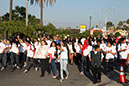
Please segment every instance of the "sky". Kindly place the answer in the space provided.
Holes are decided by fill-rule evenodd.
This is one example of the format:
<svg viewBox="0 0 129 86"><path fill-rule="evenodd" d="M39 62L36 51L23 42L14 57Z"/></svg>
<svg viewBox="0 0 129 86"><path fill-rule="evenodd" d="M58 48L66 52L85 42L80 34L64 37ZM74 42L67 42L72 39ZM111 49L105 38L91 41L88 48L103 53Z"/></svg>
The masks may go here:
<svg viewBox="0 0 129 86"><path fill-rule="evenodd" d="M97 25L102 24L102 26L104 26L105 20L105 12L100 8L102 8L109 11L107 13L107 19L108 21L112 21L115 25L118 24L119 21L127 21L125 20L129 19L129 0L56 0L56 4L55 2L54 6L44 7L44 15L43 13L44 20L43 18L44 25L48 24L49 22L54 24L57 28L71 27L74 28L83 24L87 25L87 28L89 28L89 24L90 20L89 17L92 16L92 27L94 27ZM9 10L10 0L0 0L1 1L0 6L0 16L4 15L5 13L9 12ZM30 5L30 3L29 2L29 7L28 9L30 14L34 15L38 18L40 18L40 9L39 4ZM13 10L17 5L22 6L26 6L25 0L13 0ZM113 10L109 10L107 9L113 8Z"/></svg>

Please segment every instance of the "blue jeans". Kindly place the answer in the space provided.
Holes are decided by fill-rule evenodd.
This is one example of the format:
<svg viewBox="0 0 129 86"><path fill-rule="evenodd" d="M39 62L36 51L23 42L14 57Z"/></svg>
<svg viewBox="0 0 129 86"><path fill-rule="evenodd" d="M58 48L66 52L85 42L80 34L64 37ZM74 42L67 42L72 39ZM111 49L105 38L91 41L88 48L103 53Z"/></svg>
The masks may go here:
<svg viewBox="0 0 129 86"><path fill-rule="evenodd" d="M52 70L54 77L57 73L57 70L55 60L56 62L56 59L52 59L51 62Z"/></svg>
<svg viewBox="0 0 129 86"><path fill-rule="evenodd" d="M63 71L65 71L66 74L68 77L69 73L67 69L68 60L66 59L60 59L60 67L61 79L64 79L63 75Z"/></svg>
<svg viewBox="0 0 129 86"><path fill-rule="evenodd" d="M2 66L3 67L4 67L3 58L4 54L2 53L0 53L0 62Z"/></svg>

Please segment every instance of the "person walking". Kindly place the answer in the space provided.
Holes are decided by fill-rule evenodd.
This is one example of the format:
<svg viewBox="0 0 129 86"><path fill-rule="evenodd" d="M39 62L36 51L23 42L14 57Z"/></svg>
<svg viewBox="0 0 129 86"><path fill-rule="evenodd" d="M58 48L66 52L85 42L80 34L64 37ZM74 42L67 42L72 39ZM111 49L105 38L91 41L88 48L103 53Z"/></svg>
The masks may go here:
<svg viewBox="0 0 129 86"><path fill-rule="evenodd" d="M100 50L100 49L98 45L95 45L94 49L95 47L95 50L90 52L89 57L90 62L91 60L91 69L93 76L93 82L95 85L98 81L99 84L101 81L101 62L103 61L103 57L104 57L101 51Z"/></svg>

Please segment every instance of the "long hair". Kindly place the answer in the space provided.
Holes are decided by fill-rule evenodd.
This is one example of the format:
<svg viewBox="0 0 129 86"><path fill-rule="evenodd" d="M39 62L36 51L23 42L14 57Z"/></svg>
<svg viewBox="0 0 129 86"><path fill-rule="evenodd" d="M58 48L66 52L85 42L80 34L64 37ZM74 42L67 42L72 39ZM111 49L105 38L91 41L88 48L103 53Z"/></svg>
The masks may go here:
<svg viewBox="0 0 129 86"><path fill-rule="evenodd" d="M76 52L75 45L74 47L74 42L72 41L71 40L72 44L72 48L74 52Z"/></svg>
<svg viewBox="0 0 129 86"><path fill-rule="evenodd" d="M52 47L52 43L54 43L56 48L57 43L54 41L52 41L51 45L49 46Z"/></svg>
<svg viewBox="0 0 129 86"><path fill-rule="evenodd" d="M69 50L66 40L61 41L64 43L63 47L67 47L66 48L68 52L68 58L69 56Z"/></svg>
<svg viewBox="0 0 129 86"><path fill-rule="evenodd" d="M12 38L12 42L11 46L14 42L17 46L18 48L19 41L16 41L16 39L18 38L14 37Z"/></svg>

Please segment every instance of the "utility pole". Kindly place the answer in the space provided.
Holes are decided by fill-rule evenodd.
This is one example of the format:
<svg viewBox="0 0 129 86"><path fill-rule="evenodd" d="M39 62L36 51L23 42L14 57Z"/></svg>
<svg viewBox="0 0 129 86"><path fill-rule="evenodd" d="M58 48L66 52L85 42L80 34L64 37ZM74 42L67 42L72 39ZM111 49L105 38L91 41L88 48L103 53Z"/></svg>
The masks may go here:
<svg viewBox="0 0 129 86"><path fill-rule="evenodd" d="M92 22L92 16L90 16L90 22L89 29L93 28L91 27L92 25L91 26Z"/></svg>
<svg viewBox="0 0 129 86"><path fill-rule="evenodd" d="M105 8L100 8L101 11L102 9L105 13L105 27L108 32L109 32L109 28L108 31L106 25L107 23L107 12L112 11L110 10L114 10L114 8L104 9Z"/></svg>

